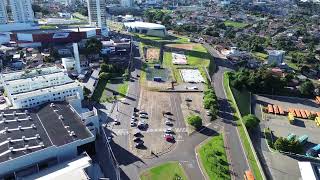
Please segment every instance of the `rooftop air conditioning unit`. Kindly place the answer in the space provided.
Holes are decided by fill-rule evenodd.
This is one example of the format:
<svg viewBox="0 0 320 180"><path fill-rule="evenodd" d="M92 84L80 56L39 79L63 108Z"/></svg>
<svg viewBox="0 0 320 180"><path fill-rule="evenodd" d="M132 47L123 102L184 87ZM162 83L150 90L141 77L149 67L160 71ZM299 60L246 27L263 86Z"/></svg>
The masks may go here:
<svg viewBox="0 0 320 180"><path fill-rule="evenodd" d="M34 123L33 125L32 123L31 128L36 129L36 125Z"/></svg>
<svg viewBox="0 0 320 180"><path fill-rule="evenodd" d="M29 114L28 110L25 110L25 114L29 115L27 114Z"/></svg>
<svg viewBox="0 0 320 180"><path fill-rule="evenodd" d="M55 107L54 103L52 103L51 102L50 107Z"/></svg>
<svg viewBox="0 0 320 180"><path fill-rule="evenodd" d="M18 126L18 129L21 130L22 130L22 126Z"/></svg>
<svg viewBox="0 0 320 180"><path fill-rule="evenodd" d="M13 111L13 116L17 115L16 114L16 111Z"/></svg>
<svg viewBox="0 0 320 180"><path fill-rule="evenodd" d="M29 145L25 145L24 147L27 151L29 149Z"/></svg>
<svg viewBox="0 0 320 180"><path fill-rule="evenodd" d="M39 142L39 144L41 147L45 147L44 143L43 142Z"/></svg>
<svg viewBox="0 0 320 180"><path fill-rule="evenodd" d="M12 139L11 140L10 136L8 139L7 137L7 140L10 144Z"/></svg>
<svg viewBox="0 0 320 180"><path fill-rule="evenodd" d="M64 119L63 115L59 115L59 119L62 120Z"/></svg>
<svg viewBox="0 0 320 180"><path fill-rule="evenodd" d="M9 147L9 151L12 152L14 152L14 148L13 147Z"/></svg>
<svg viewBox="0 0 320 180"><path fill-rule="evenodd" d="M26 141L26 137L24 136L22 136L22 140L25 141Z"/></svg>
<svg viewBox="0 0 320 180"><path fill-rule="evenodd" d="M29 117L28 115L27 120L30 120L31 122L32 119L30 115Z"/></svg>
<svg viewBox="0 0 320 180"><path fill-rule="evenodd" d="M34 136L38 139L40 139L40 135L38 134L37 134Z"/></svg>
<svg viewBox="0 0 320 180"><path fill-rule="evenodd" d="M5 127L5 131L8 132L9 132L9 128L7 127Z"/></svg>
<svg viewBox="0 0 320 180"><path fill-rule="evenodd" d="M20 122L21 120L17 117L13 118L16 120L14 121Z"/></svg>
<svg viewBox="0 0 320 180"><path fill-rule="evenodd" d="M76 132L72 131L68 134L71 136L75 136L75 133Z"/></svg>

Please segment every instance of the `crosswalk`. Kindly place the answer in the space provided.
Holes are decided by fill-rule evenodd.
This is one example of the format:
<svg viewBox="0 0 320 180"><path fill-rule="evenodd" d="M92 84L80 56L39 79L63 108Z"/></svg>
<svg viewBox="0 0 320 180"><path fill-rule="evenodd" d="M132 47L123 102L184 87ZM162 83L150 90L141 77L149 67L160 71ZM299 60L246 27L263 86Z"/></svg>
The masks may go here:
<svg viewBox="0 0 320 180"><path fill-rule="evenodd" d="M129 129L112 129L111 131L117 135L119 136L124 135L128 135L129 133ZM158 129L149 129L146 131L141 131L142 134L149 133L163 132L167 129L165 128L160 128ZM182 133L187 132L187 129L185 128L172 128L172 130L176 133ZM135 132L134 130L133 132Z"/></svg>

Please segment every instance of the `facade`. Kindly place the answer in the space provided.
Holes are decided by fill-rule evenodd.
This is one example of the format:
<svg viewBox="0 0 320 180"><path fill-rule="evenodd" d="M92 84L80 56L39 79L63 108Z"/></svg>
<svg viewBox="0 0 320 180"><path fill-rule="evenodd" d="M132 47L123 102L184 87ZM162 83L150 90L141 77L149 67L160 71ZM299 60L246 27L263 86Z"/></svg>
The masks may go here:
<svg viewBox="0 0 320 180"><path fill-rule="evenodd" d="M0 3L0 24L6 24L8 21L8 17L7 12L6 5L4 0L1 0Z"/></svg>
<svg viewBox="0 0 320 180"><path fill-rule="evenodd" d="M101 27L99 28L106 27L106 1L104 0L88 0L87 3L89 19L89 23L94 26Z"/></svg>
<svg viewBox="0 0 320 180"><path fill-rule="evenodd" d="M124 7L132 7L134 3L134 1L132 0L121 0L121 6Z"/></svg>
<svg viewBox="0 0 320 180"><path fill-rule="evenodd" d="M149 23L136 21L137 22L130 22L124 23L124 27L128 30L127 31L136 33L145 34L151 36L165 37L167 34L166 27L162 25L153 23Z"/></svg>
<svg viewBox="0 0 320 180"><path fill-rule="evenodd" d="M279 65L283 63L284 59L285 51L279 50L271 50L273 51L268 51L269 56L268 57L268 64L272 64L276 63L274 64Z"/></svg>
<svg viewBox="0 0 320 180"><path fill-rule="evenodd" d="M13 107L17 109L24 108L30 108L35 107L48 102L63 101L70 97L75 97L83 100L83 87L78 82L73 80L69 78L67 74L63 72L56 72L58 73L53 73L26 78L26 73L22 75L21 79L6 81L4 84L4 88ZM41 72L41 69L37 70Z"/></svg>
<svg viewBox="0 0 320 180"><path fill-rule="evenodd" d="M10 0L10 4L14 21L16 23L29 23L34 22L34 13L32 9L32 7L31 0Z"/></svg>
<svg viewBox="0 0 320 180"><path fill-rule="evenodd" d="M84 152L90 154L94 154L95 149L94 145L95 137L82 120L76 113L72 111L69 104L65 103L49 103L36 109L17 110L13 109L0 111L0 121L5 123L0 124L1 133L0 140L2 145L0 149L0 179L22 179L33 174L40 173L59 164L78 157Z"/></svg>

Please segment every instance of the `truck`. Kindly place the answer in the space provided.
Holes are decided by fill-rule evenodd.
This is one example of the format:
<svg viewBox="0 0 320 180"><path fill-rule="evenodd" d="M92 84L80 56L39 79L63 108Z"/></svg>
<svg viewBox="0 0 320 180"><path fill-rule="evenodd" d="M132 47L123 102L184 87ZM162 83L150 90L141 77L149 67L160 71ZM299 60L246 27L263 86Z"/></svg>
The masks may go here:
<svg viewBox="0 0 320 180"><path fill-rule="evenodd" d="M320 148L320 144L317 145L311 148L306 152L306 156L310 157L314 157L318 155Z"/></svg>

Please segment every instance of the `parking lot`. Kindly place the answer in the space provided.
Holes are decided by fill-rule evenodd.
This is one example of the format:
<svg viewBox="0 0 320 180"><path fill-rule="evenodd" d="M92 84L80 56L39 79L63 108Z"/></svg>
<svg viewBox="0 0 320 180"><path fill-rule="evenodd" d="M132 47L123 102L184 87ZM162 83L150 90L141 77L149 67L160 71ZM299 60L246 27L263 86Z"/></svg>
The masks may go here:
<svg viewBox="0 0 320 180"><path fill-rule="evenodd" d="M304 146L305 151L319 143L320 145L320 127L317 127L313 120L298 118L294 118L296 119L294 124L290 124L287 115L277 115L263 112L262 108L270 104L280 106L287 112L289 108L293 109L297 109L306 110L312 112L318 112L319 110L318 106L313 100L290 97L284 97L260 96L256 95L254 100L257 104L253 104L255 115L262 121L260 122L261 132L265 128L270 128L276 137L287 137L291 133L295 134L298 138L303 135L308 135L308 142ZM308 161L308 159L295 157L295 158L279 153L273 153L266 147L267 145L264 138L260 138L262 142L256 144L259 150L262 154L269 171L274 179L298 179L301 177L299 168L298 161Z"/></svg>
<svg viewBox="0 0 320 180"><path fill-rule="evenodd" d="M129 144L132 152L141 157L148 157L154 154L159 155L169 151L177 145L179 141L183 141L183 137L187 135L186 130L186 126L184 122L183 115L181 109L182 100L179 94L175 93L157 92L145 90L143 89L140 95L140 99L138 107L139 110L148 114L147 118L137 118L138 125L142 120L148 124L144 129L140 130L136 127L132 127L129 131ZM144 147L140 148L135 147L136 142L133 142L134 134L139 130L143 135L141 139L144 141ZM174 133L171 133L175 139L171 141L167 141L164 136L167 129L171 129Z"/></svg>

